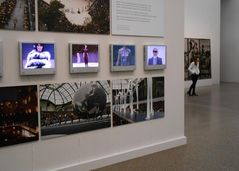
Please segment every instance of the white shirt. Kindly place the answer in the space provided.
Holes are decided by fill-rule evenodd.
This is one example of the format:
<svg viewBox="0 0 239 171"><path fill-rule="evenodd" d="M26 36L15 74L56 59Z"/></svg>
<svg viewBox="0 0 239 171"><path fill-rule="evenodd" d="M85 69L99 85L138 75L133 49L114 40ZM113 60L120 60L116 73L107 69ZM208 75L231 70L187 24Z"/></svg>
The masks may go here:
<svg viewBox="0 0 239 171"><path fill-rule="evenodd" d="M195 63L196 62L192 62L189 67L188 70L189 70L191 74L195 74L199 75L200 73L199 67L199 63L198 61L196 66Z"/></svg>

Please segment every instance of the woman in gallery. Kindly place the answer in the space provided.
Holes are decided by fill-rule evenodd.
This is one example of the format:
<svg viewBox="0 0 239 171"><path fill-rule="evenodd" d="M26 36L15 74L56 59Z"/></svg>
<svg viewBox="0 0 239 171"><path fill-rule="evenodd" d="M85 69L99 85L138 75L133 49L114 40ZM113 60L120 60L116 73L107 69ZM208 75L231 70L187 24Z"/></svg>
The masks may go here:
<svg viewBox="0 0 239 171"><path fill-rule="evenodd" d="M191 85L187 93L190 96L198 96L195 92L196 84L198 79L199 73L200 75L199 64L199 58L197 57L198 58L194 58L194 59L191 63L188 69L191 75L192 84Z"/></svg>

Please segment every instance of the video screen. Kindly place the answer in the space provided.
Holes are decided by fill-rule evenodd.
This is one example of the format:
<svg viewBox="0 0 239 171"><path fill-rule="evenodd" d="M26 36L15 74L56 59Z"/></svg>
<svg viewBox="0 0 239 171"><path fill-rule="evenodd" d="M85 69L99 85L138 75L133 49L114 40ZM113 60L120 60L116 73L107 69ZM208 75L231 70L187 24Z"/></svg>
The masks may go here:
<svg viewBox="0 0 239 171"><path fill-rule="evenodd" d="M38 74L49 74L54 73L55 67L55 63L54 44L52 43L22 43L21 41L20 46L20 64L21 74L25 75ZM32 70L36 70L35 72Z"/></svg>
<svg viewBox="0 0 239 171"><path fill-rule="evenodd" d="M114 71L121 71L134 70L135 68L135 45L111 45L111 70Z"/></svg>
<svg viewBox="0 0 239 171"><path fill-rule="evenodd" d="M157 69L162 69L166 68L166 46L164 45L148 45L146 46L145 47L145 68L146 70Z"/></svg>
<svg viewBox="0 0 239 171"><path fill-rule="evenodd" d="M98 45L94 44L70 44L70 66L71 73L84 72L97 72L99 67L99 54Z"/></svg>

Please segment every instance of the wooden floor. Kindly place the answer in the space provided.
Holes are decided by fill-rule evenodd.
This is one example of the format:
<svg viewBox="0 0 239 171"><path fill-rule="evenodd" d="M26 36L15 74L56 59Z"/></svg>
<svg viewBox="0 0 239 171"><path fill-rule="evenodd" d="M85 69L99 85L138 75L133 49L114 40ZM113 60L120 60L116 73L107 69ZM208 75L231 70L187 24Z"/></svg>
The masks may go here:
<svg viewBox="0 0 239 171"><path fill-rule="evenodd" d="M187 145L149 155L109 166L96 170L99 171L239 171L239 84L228 84L224 83L219 86L201 87L197 89L197 94L200 96L193 96L191 97L185 96L185 134L188 139Z"/></svg>

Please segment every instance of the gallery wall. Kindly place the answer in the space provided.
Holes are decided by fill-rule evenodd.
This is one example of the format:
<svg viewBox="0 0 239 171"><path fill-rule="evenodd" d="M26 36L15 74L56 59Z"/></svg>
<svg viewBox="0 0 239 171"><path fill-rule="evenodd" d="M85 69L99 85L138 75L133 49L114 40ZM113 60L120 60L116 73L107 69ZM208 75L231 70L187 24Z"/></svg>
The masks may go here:
<svg viewBox="0 0 239 171"><path fill-rule="evenodd" d="M102 129L48 140L42 140L34 142L0 148L0 163L1 169L6 171L15 170L23 171L32 170L88 170L152 153L185 144L187 139L184 135L184 84L183 65L184 19L184 0L165 0L165 38L154 37L120 36L83 34L71 33L44 32L35 31L29 32L0 30L0 39L3 43L3 75L0 79L0 86L26 85L84 81L97 80L145 77L160 76L164 76L165 85L165 117L155 120L111 128ZM19 76L19 54L18 41L54 42L56 47L55 51L56 57L56 75L27 76ZM99 44L100 62L100 70L98 73L74 74L69 74L69 54L68 43L82 43ZM136 70L132 72L110 72L110 68L109 45L114 43L119 44L132 44L136 45ZM148 44L167 44L167 65L166 69L153 71L144 71L143 54L143 45ZM211 38L213 42L219 40L209 37L210 33L207 38ZM196 37L204 37L206 35L203 34ZM216 83L218 79L216 75L214 82ZM196 35L189 34L187 35L195 37ZM217 49L212 52L217 54ZM212 74L215 75L215 70Z"/></svg>
<svg viewBox="0 0 239 171"><path fill-rule="evenodd" d="M185 19L184 26L185 27L184 34L185 38L195 38L210 39L211 41L211 72L212 77L211 79L199 80L197 84L199 86L203 86L215 84L219 84L220 80L220 0L209 0L211 1L204 0L200 1L196 0L185 0L184 5L185 10L184 11L184 15ZM190 81L186 81L184 86L188 87L191 83Z"/></svg>
<svg viewBox="0 0 239 171"><path fill-rule="evenodd" d="M239 81L239 75L237 74L239 71L238 65L239 61L238 54L239 54L238 41L238 32L239 24L238 19L239 11L238 13L239 2L236 0L221 0L221 81L226 82L234 82L238 83Z"/></svg>

